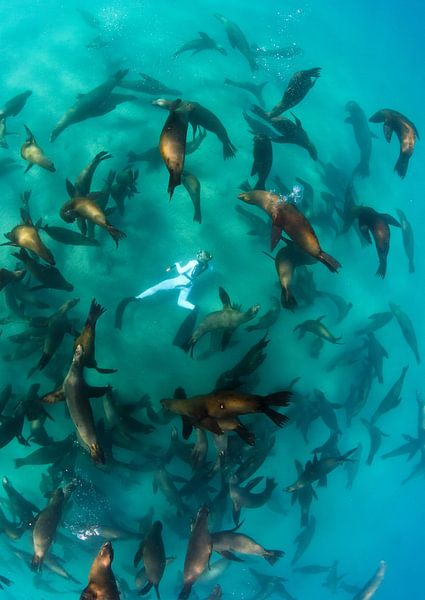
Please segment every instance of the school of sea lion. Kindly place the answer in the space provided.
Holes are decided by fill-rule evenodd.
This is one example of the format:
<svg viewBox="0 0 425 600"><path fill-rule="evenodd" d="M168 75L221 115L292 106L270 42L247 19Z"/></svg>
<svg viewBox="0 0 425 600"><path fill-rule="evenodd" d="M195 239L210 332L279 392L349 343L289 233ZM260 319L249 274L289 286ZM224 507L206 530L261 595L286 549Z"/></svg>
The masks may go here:
<svg viewBox="0 0 425 600"><path fill-rule="evenodd" d="M409 405L417 429L393 431L387 414L398 415L409 380L421 365L421 342L411 308L390 292L412 284L421 255L415 252L416 219L402 197L375 204L373 194L363 195L362 181L373 178L380 140L399 147L395 165L379 160L386 173L408 180L420 139L415 116L395 103L367 107L347 97L339 124L332 116L332 137L352 126L351 170L324 161L325 140L316 137L311 122L299 116L326 79L329 65L318 67L305 46L259 45L230 14L207 13L197 32L181 33L168 60L175 66L197 60L220 61L221 85L234 109L240 103L239 119L229 118L216 99L217 82L185 87L181 78L163 83L147 64L108 67L94 87L85 89L57 115L45 111L45 129L33 128L38 94L22 81L10 97L2 95L0 114L0 179L20 182L1 247L0 290L5 301L0 318L4 380L0 392L0 452L15 464L2 474L0 537L5 563L0 566L0 591L17 589L16 564L36 589L21 598L73 597L82 600L122 600L143 596L169 599L274 598L302 599L304 583L340 596L360 600L385 594L386 544L374 564L361 564L363 581L340 567L340 561L298 565L313 543L325 538L327 523L317 508L345 470L341 510L347 511L359 471L374 470L378 461L406 456L412 461L399 482L404 485L425 473L425 408L420 389ZM132 268L121 255L127 245L155 262L154 242L173 261L177 250L168 242L167 227L195 254L194 240L207 238L214 261L194 294L195 309L188 315L181 308L168 312L161 300L154 318L151 305L139 301ZM84 47L100 56L114 46L100 17L78 8L79 26L97 33ZM85 123L95 119L101 128L109 115L112 140L123 138L119 154L86 138ZM131 150L118 118L121 105L138 119L145 149ZM144 369L129 369L140 360L134 344L158 349L149 362L150 383L161 380L162 395L145 393ZM243 251L237 267L225 275L221 245ZM353 268L364 282L364 303L357 307L349 292ZM371 274L378 276L380 313L367 310ZM344 372L338 389L329 387L304 366L313 364L326 376ZM81 146L81 160L64 162L59 155L71 145ZM282 155L296 153L300 172L286 170ZM287 78L271 77L273 61L284 61ZM169 352L185 368L181 380L175 380ZM297 524L295 540L283 535L285 519ZM153 171L160 173L163 186L151 196ZM175 221L175 204L186 202L183 219ZM51 189L48 210L40 209L40 197ZM320 176L321 188L307 179L312 168ZM239 279L249 293L240 306ZM330 119L322 102L315 118ZM72 567L77 560L86 569L75 577ZM140 217L141 197L152 207ZM240 592L241 581L250 577L249 592ZM24 471L37 477L37 485L25 481ZM150 280L156 268L136 274ZM237 60L239 79L227 65ZM104 281L109 289L107 300L100 296ZM239 227L234 231L226 224L236 217ZM240 148L242 128L250 141ZM273 378L266 376L266 365L273 364ZM172 263L164 271L180 270L179 263ZM388 362L400 346L396 365ZM173 348L161 355L161 344ZM137 516L128 507L136 502Z"/></svg>

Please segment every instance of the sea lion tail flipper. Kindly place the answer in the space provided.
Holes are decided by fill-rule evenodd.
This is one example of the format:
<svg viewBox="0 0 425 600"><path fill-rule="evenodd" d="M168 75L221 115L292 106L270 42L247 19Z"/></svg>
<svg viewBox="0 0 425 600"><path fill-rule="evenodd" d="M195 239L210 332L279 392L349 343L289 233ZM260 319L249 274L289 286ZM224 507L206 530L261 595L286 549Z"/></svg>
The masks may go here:
<svg viewBox="0 0 425 600"><path fill-rule="evenodd" d="M103 397L106 393L112 389L110 385L106 386L91 386L87 385L87 393L90 399L91 398L98 398Z"/></svg>
<svg viewBox="0 0 425 600"><path fill-rule="evenodd" d="M95 326L97 321L100 317L106 310L107 309L103 307L93 298L91 303L87 320L88 323L93 327Z"/></svg>
<svg viewBox="0 0 425 600"><path fill-rule="evenodd" d="M169 181L167 190L170 195L170 199L169 200L171 201L175 188L181 184L181 174L172 170L171 169L169 176Z"/></svg>
<svg viewBox="0 0 425 600"><path fill-rule="evenodd" d="M116 228L111 225L107 225L106 229L111 236L115 242L117 249L118 247L118 242L128 236L124 233L124 232Z"/></svg>
<svg viewBox="0 0 425 600"><path fill-rule="evenodd" d="M178 597L178 600L186 600L189 598L192 588L192 583L185 583Z"/></svg>
<svg viewBox="0 0 425 600"><path fill-rule="evenodd" d="M223 142L223 156L224 160L235 157L236 152L237 150L236 148L229 139L228 139Z"/></svg>
<svg viewBox="0 0 425 600"><path fill-rule="evenodd" d="M272 406L286 407L289 406L292 393L291 391L281 391L277 392L264 396L260 396L262 403Z"/></svg>
<svg viewBox="0 0 425 600"><path fill-rule="evenodd" d="M311 77L317 78L320 77L321 66L317 68L312 68L308 70L307 70L305 74Z"/></svg>
<svg viewBox="0 0 425 600"><path fill-rule="evenodd" d="M252 112L258 116L259 116L264 119L267 120L267 114L265 110L257 105L252 105L251 110Z"/></svg>
<svg viewBox="0 0 425 600"><path fill-rule="evenodd" d="M281 296L281 303L282 307L287 309L293 312L298 305L297 301L292 293L289 289L282 289Z"/></svg>
<svg viewBox="0 0 425 600"><path fill-rule="evenodd" d="M264 556L265 560L271 565L275 564L279 558L283 557L285 553L283 551L277 550L265 550L266 554Z"/></svg>
<svg viewBox="0 0 425 600"><path fill-rule="evenodd" d="M262 407L262 412L272 420L277 426L281 428L289 421L289 417L285 415L283 415L266 405Z"/></svg>
<svg viewBox="0 0 425 600"><path fill-rule="evenodd" d="M190 351L191 345L192 337L196 324L197 317L199 308L198 310L197 305L183 321L178 330L173 340L172 344L180 348L186 352Z"/></svg>
<svg viewBox="0 0 425 600"><path fill-rule="evenodd" d="M394 167L394 171L403 179L405 176L407 172L408 164L410 156L404 153L400 153L399 157Z"/></svg>
<svg viewBox="0 0 425 600"><path fill-rule="evenodd" d="M368 162L360 162L355 168L352 174L356 174L364 178L369 177L370 175L370 171Z"/></svg>
<svg viewBox="0 0 425 600"><path fill-rule="evenodd" d="M193 428L192 421L187 417L183 415L182 416L182 436L184 440L187 440L190 436L192 432Z"/></svg>
<svg viewBox="0 0 425 600"><path fill-rule="evenodd" d="M149 581L148 581L144 587L140 590L139 594L141 595L145 595L150 591L153 586L153 583Z"/></svg>
<svg viewBox="0 0 425 600"><path fill-rule="evenodd" d="M109 374L116 373L117 371L117 369L107 369L96 366L97 367L94 367L97 372L101 374Z"/></svg>
<svg viewBox="0 0 425 600"><path fill-rule="evenodd" d="M342 265L334 258L326 253L322 250L321 250L318 256L318 259L332 272L338 272L338 270Z"/></svg>
<svg viewBox="0 0 425 600"><path fill-rule="evenodd" d="M34 554L32 561L30 566L32 571L39 572L41 572L42 558Z"/></svg>
<svg viewBox="0 0 425 600"><path fill-rule="evenodd" d="M115 328L120 329L122 328L122 324L124 312L129 303L130 303L138 300L134 296L130 296L123 299L119 304L116 310L115 317Z"/></svg>
<svg viewBox="0 0 425 600"><path fill-rule="evenodd" d="M271 233L271 251L273 251L276 246L281 239L282 235L282 228L277 226L273 224L272 226Z"/></svg>
<svg viewBox="0 0 425 600"><path fill-rule="evenodd" d="M27 136L27 140L25 141L32 143L36 143L35 140L34 136L30 129L25 125L24 126L24 127L26 131Z"/></svg>
<svg viewBox="0 0 425 600"><path fill-rule="evenodd" d="M240 423L235 430L235 431L243 441L247 443L248 445L253 446L255 445L255 434L250 431L244 426Z"/></svg>
<svg viewBox="0 0 425 600"><path fill-rule="evenodd" d="M379 263L378 270L377 268L376 275L382 279L385 278L387 266L387 263L386 258L382 258Z"/></svg>

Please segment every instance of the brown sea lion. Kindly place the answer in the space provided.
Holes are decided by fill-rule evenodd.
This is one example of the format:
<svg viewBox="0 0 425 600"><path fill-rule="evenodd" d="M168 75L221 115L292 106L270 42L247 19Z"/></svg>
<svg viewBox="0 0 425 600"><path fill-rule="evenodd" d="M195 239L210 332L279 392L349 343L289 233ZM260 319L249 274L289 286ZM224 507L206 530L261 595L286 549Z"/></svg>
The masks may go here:
<svg viewBox="0 0 425 600"><path fill-rule="evenodd" d="M266 190L266 180L271 170L273 159L272 143L269 137L263 134L258 134L254 136L254 145L253 152L254 160L250 175L258 175L258 180L254 187L254 189Z"/></svg>
<svg viewBox="0 0 425 600"><path fill-rule="evenodd" d="M102 397L108 390L110 386L98 387L92 387L87 384L83 376L84 352L81 345L77 345L71 365L63 383L63 390L66 403L71 417L81 439L88 448L92 459L97 463L105 464L105 455L99 443L95 427L93 414L90 403L89 398Z"/></svg>
<svg viewBox="0 0 425 600"><path fill-rule="evenodd" d="M118 83L118 87L120 87L134 91L141 92L152 95L163 94L174 96L179 96L182 92L177 89L171 88L158 80L144 73L139 73L141 79L136 81L123 80Z"/></svg>
<svg viewBox="0 0 425 600"><path fill-rule="evenodd" d="M19 247L29 250L51 265L55 265L55 260L51 252L43 243L38 233L37 229L32 222L32 221L28 213L21 213L24 223L16 226L8 233L4 236L11 241L1 244L3 246L7 245Z"/></svg>
<svg viewBox="0 0 425 600"><path fill-rule="evenodd" d="M235 554L236 553L257 556L264 558L270 565L274 565L285 553L279 550L272 550L266 549L252 538L245 534L235 531L240 527L238 526L231 530L216 532L212 533L211 536L213 546L213 550L229 560L240 561Z"/></svg>
<svg viewBox="0 0 425 600"><path fill-rule="evenodd" d="M296 123L285 117L277 117L269 118L266 112L260 107L255 105L251 108L253 112L270 123L281 135L272 137L272 141L276 143L290 144L294 144L306 149L314 161L318 161L318 155L317 150L309 138L308 134L304 129L300 120L292 113L291 113Z"/></svg>
<svg viewBox="0 0 425 600"><path fill-rule="evenodd" d="M406 255L408 259L409 273L413 273L415 271L414 262L414 238L413 229L410 222L407 219L405 213L401 210L397 208L397 212L401 226L402 230L402 234L403 244Z"/></svg>
<svg viewBox="0 0 425 600"><path fill-rule="evenodd" d="M223 81L225 85L230 85L247 91L254 95L257 99L261 106L264 106L264 99L262 94L264 87L268 82L266 81L262 83L258 84L254 84L253 82L241 82L235 81L227 78Z"/></svg>
<svg viewBox="0 0 425 600"><path fill-rule="evenodd" d="M40 572L44 557L47 553L53 541L62 516L62 512L66 497L63 489L59 488L52 492L48 504L38 515L34 525L32 533L34 553L31 565L32 570Z"/></svg>
<svg viewBox="0 0 425 600"><path fill-rule="evenodd" d="M397 305L395 303L389 302L390 309L395 317L404 337L406 342L412 350L415 356L417 363L420 364L421 360L419 352L416 334L411 320L405 312Z"/></svg>
<svg viewBox="0 0 425 600"><path fill-rule="evenodd" d="M299 324L292 330L295 331L299 330L299 340L304 336L307 331L318 337L324 340L334 344L338 344L341 337L335 337L329 330L322 322L324 315L314 320L307 320Z"/></svg>
<svg viewBox="0 0 425 600"><path fill-rule="evenodd" d="M193 350L198 341L207 333L216 332L222 333L222 340L221 347L223 351L228 346L231 337L235 330L241 325L253 319L261 307L257 303L244 312L241 311L239 306L232 305L230 298L226 291L221 287L219 287L219 295L223 306L222 310L208 314L192 334L184 348L186 352L190 351L191 356L193 356Z"/></svg>
<svg viewBox="0 0 425 600"><path fill-rule="evenodd" d="M193 204L194 209L194 213L193 220L199 223L203 222L202 221L201 210L200 198L201 186L199 181L197 177L188 171L183 171L181 179L183 185L189 194Z"/></svg>
<svg viewBox="0 0 425 600"><path fill-rule="evenodd" d="M299 211L295 205L276 195L270 192L258 190L238 194L238 198L249 204L253 204L263 209L272 218L271 246L271 250L273 250L281 238L282 230L298 245L300 249L321 262L332 272L336 272L341 266L339 262L331 256L324 252L314 231L306 217Z"/></svg>
<svg viewBox="0 0 425 600"><path fill-rule="evenodd" d="M27 137L21 148L21 157L29 163L25 171L25 173L31 169L35 164L51 172L55 172L56 170L52 161L46 157L43 151L38 145L32 133L26 125L25 126Z"/></svg>
<svg viewBox="0 0 425 600"><path fill-rule="evenodd" d="M169 105L170 112L168 117L161 132L159 146L160 152L163 160L170 174L168 187L168 191L171 200L175 187L181 184L181 177L184 167L186 142L188 123L188 112L182 104L182 100L177 100Z"/></svg>
<svg viewBox="0 0 425 600"><path fill-rule="evenodd" d="M215 50L224 55L227 55L227 51L214 40L210 36L204 32L199 32L199 37L195 39L189 41L182 45L173 55L174 58L185 52L192 51L192 56L202 51L209 50Z"/></svg>
<svg viewBox="0 0 425 600"><path fill-rule="evenodd" d="M309 90L313 87L320 75L321 68L313 68L306 70L302 70L294 73L290 79L287 87L281 100L268 114L269 118L274 118L298 104L305 97Z"/></svg>
<svg viewBox="0 0 425 600"><path fill-rule="evenodd" d="M21 247L19 253L15 253L12 255L25 264L31 275L40 282L40 285L33 286L31 289L33 291L43 289L55 289L69 291L73 290L74 286L66 280L57 268L51 265L47 266L42 264L33 258Z"/></svg>
<svg viewBox="0 0 425 600"><path fill-rule="evenodd" d="M385 138L388 143L391 141L392 133L395 132L399 140L400 146L400 155L395 165L394 169L402 179L405 177L410 159L413 154L416 141L419 137L418 131L413 122L397 111L390 109L382 109L369 118L369 122L379 123L383 122L384 134Z"/></svg>
<svg viewBox="0 0 425 600"><path fill-rule="evenodd" d="M223 25L226 31L230 45L233 49L237 49L244 57L247 61L252 71L258 70L258 66L256 63L254 53L243 32L237 24L219 13L213 14Z"/></svg>
<svg viewBox="0 0 425 600"><path fill-rule="evenodd" d="M370 207L362 206L354 206L351 212L352 218L357 218L361 234L368 244L372 244L371 233L375 244L379 260L379 266L376 273L379 277L384 278L386 274L387 264L387 260L390 244L390 230L389 225L401 227L400 223L390 215L383 213L379 213Z"/></svg>
<svg viewBox="0 0 425 600"><path fill-rule="evenodd" d="M147 594L153 586L154 587L158 600L160 599L159 588L159 584L163 576L166 564L166 558L164 546L162 538L162 531L163 527L161 521L155 521L142 541L134 558L134 566L136 567L141 559L143 560L147 583L139 592L142 595Z"/></svg>
<svg viewBox="0 0 425 600"><path fill-rule="evenodd" d="M80 173L77 178L74 185L72 190L71 197L78 196L85 196L90 193L92 180L95 172L100 163L113 157L106 151L100 151L94 158ZM68 189L68 183L67 186Z"/></svg>
<svg viewBox="0 0 425 600"><path fill-rule="evenodd" d="M24 92L15 96L6 102L4 106L0 110L0 117L5 119L11 116L15 116L19 114L24 107L28 99L32 95L32 91L28 90Z"/></svg>
<svg viewBox="0 0 425 600"><path fill-rule="evenodd" d="M177 600L187 600L191 592L193 585L208 566L212 550L212 542L211 535L208 529L208 520L209 510L206 506L202 506L198 512L192 527L185 558L183 578L184 584Z"/></svg>
<svg viewBox="0 0 425 600"><path fill-rule="evenodd" d="M223 158L226 159L235 157L236 148L232 143L224 126L219 119L213 112L196 102L183 100L179 106L179 110L183 111L187 111L189 120L193 130L193 138L199 126L215 134L221 142L223 146ZM175 101L168 100L161 98L152 102L153 105L170 110L171 110L175 103Z"/></svg>
<svg viewBox="0 0 425 600"><path fill-rule="evenodd" d="M120 240L126 237L126 234L113 226L108 220L104 212L96 202L90 198L86 197L74 197L63 205L60 211L60 215L63 220L68 223L72 223L77 219L86 219L106 230L115 242L117 248Z"/></svg>
<svg viewBox="0 0 425 600"><path fill-rule="evenodd" d="M89 574L89 583L80 596L80 600L120 600L120 595L113 571L111 567L114 556L114 554L111 542L108 541L102 545L98 553L91 566Z"/></svg>
<svg viewBox="0 0 425 600"><path fill-rule="evenodd" d="M83 330L74 343L74 352L79 344L81 345L83 350L83 367L92 368L98 371L98 372L107 374L116 372L116 369L102 369L98 367L95 355L95 332L97 320L107 310L104 308L93 299L91 303L88 316Z"/></svg>
<svg viewBox="0 0 425 600"><path fill-rule="evenodd" d="M4 289L8 284L13 283L17 281L21 281L26 274L26 270L21 270L11 271L4 268L0 268L0 291Z"/></svg>

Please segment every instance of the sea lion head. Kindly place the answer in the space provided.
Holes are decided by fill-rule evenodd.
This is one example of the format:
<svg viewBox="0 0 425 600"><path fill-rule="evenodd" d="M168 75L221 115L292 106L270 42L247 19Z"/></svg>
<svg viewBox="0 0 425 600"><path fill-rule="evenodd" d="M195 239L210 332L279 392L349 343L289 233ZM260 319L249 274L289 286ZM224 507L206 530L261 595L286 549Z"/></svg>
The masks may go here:
<svg viewBox="0 0 425 600"><path fill-rule="evenodd" d="M82 358L84 354L83 347L81 344L78 344L75 350L73 358L73 363L79 366L81 362Z"/></svg>
<svg viewBox="0 0 425 600"><path fill-rule="evenodd" d="M100 549L98 554L98 558L105 567L109 567L112 562L114 557L114 553L111 542L109 541L105 543L104 543Z"/></svg>
<svg viewBox="0 0 425 600"><path fill-rule="evenodd" d="M161 533L163 529L163 526L161 521L155 521L152 526L152 529L155 530L156 533Z"/></svg>
<svg viewBox="0 0 425 600"><path fill-rule="evenodd" d="M152 101L152 105L167 109L170 108L170 107L173 102L173 101L163 98L159 98L157 99Z"/></svg>
<svg viewBox="0 0 425 600"><path fill-rule="evenodd" d="M160 402L163 408L170 411L173 400L171 399L162 399ZM173 431L172 434L173 436ZM174 427L173 429L175 429Z"/></svg>
<svg viewBox="0 0 425 600"><path fill-rule="evenodd" d="M94 443L90 445L90 455L93 461L97 463L104 464L105 464L105 457L103 449L102 449L98 443ZM79 345L78 344L77 349Z"/></svg>
<svg viewBox="0 0 425 600"><path fill-rule="evenodd" d="M68 223L73 223L76 219L74 212L71 206L71 203L68 202L62 207L60 211L60 215L63 220Z"/></svg>
<svg viewBox="0 0 425 600"><path fill-rule="evenodd" d="M256 304L249 308L247 312L250 316L251 319L255 317L255 316L258 312L260 310L261 306L260 304Z"/></svg>

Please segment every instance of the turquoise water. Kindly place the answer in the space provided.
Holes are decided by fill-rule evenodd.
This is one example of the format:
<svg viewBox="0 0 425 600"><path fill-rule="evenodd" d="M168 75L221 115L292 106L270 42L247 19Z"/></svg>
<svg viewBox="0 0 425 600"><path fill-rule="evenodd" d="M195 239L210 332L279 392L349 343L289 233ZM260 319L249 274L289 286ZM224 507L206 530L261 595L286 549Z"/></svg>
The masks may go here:
<svg viewBox="0 0 425 600"><path fill-rule="evenodd" d="M68 200L65 179L73 181L98 152L105 150L113 156L97 169L91 190L101 190L109 170L126 168L128 151L141 152L156 145L168 114L150 104L157 97L135 92L136 100L122 104L108 114L70 126L51 144L50 131L79 94L90 91L119 69L129 69L128 79L135 80L142 71L183 92L182 97L199 102L220 117L238 151L234 160L223 161L221 145L211 132L184 164L201 182L202 225L192 221L193 207L184 186L177 187L170 203L167 192L168 172L163 164L152 170L139 161L138 193L126 201L125 215L112 211L110 221L126 233L117 250L106 232L96 229L100 247L65 246L39 234L55 255L57 267L74 286L73 292L46 290L33 293L51 307L43 311L29 306L28 315L50 315L68 298L81 299L69 315L81 330L93 297L108 310L97 325L96 356L100 366L117 368L117 374L103 375L87 369L85 376L91 385L112 385L123 405L148 394L155 409L181 385L189 396L211 392L220 373L232 367L265 332L248 333L241 326L227 350L202 357L209 347L205 339L196 347L194 360L171 344L177 329L187 312L177 305L175 291L128 306L122 330L114 329L114 311L122 297L136 295L166 277L167 264L191 260L199 248L209 249L214 256L210 273L203 274L190 296L203 316L220 308L218 285L246 309L259 302L262 316L280 293L273 264L261 252L270 250L268 237L247 236L250 226L236 211L239 184L249 176L252 164L252 137L241 114L256 101L247 91L223 85L224 78L267 84L263 93L268 110L278 102L294 71L321 66L321 77L294 111L316 146L320 160L343 171L344 188L360 156L350 125L344 123L346 102L356 100L369 117L384 106L402 112L423 132L423 8L420 3L380 2L261 3L249 7L241 2L128 2L90 3L89 11L99 19L99 31L89 26L77 11L81 4L37 1L2 4L1 43L2 88L0 105L28 88L32 93L21 113L6 122L11 134L0 158L15 158L17 169L0 176L2 232L8 232L19 223L20 194L31 188L30 210L33 220L65 227L58 210ZM415 274L409 274L400 231L392 227L386 279L375 277L378 260L374 246L362 248L354 232L336 237L328 227L315 227L323 247L344 265L336 276L319 264L311 267L317 288L343 296L354 307L340 324L333 303L322 297L292 313L284 309L268 334L267 358L246 384L251 393L266 394L285 389L293 378L301 377L294 390L304 396L320 388L332 403L344 404L351 385L361 381L359 363L326 372L327 363L359 342L356 332L372 313L388 310L389 300L401 306L413 321L421 352L424 327L422 318L423 240L420 234L423 150L419 140L403 181L392 171L399 151L396 137L387 145L380 124L370 124L373 132L370 178L353 180L359 202L397 217L396 208L402 209L415 229ZM346 583L362 587L385 559L388 569L377 599L423 598L421 572L423 561L423 473L401 486L419 461L418 453L408 464L403 457L383 461L380 456L402 444L402 434L415 435L417 424L416 392L422 390L422 374L394 319L375 334L390 356L384 363L384 384L374 381L361 416L369 419L406 364L409 368L398 407L378 421L386 436L371 466L365 464L370 440L358 415L347 429L344 410L335 410L342 433L338 446L342 454L361 443L363 451L353 489L346 489L347 472L341 466L329 475L327 487L319 487L310 511L317 521L314 538L297 565L330 565L337 559ZM80 533L113 521L131 532L153 505L156 519L163 519L166 554L177 558L167 567L160 588L162 598L177 598L181 587L184 558L190 531L188 522L177 535L170 525L181 520L161 495L152 493L152 448L168 449L172 425L182 432L178 419L138 437L131 451L114 447L115 459L149 465L142 469L98 468L80 451L75 473L96 485L103 494L76 492L69 502L51 552L66 559L66 568L80 583L70 582L43 569L40 584L24 561L17 560L10 546L33 553L30 529L16 543L0 535L0 573L14 582L0 593L5 598L78 598L86 584L90 564L105 538ZM335 593L322 585L327 574L306 575L292 571L291 563L300 529L299 508L284 489L296 480L295 458L304 464L329 435L329 428L319 419L311 423L308 444L292 422L280 431L263 415L241 418L256 431L276 436L276 445L254 476L274 477L278 484L269 502L259 509L242 511L243 531L268 548L282 549L286 554L272 567L260 558L247 557L231 566L217 581L195 584L192 597L207 598L216 582L222 586L223 598L257 598L258 585L248 568L286 578L285 588L296 599L354 598L340 587ZM2 387L11 382L14 394L8 413L32 383L40 383L40 394L46 394L64 376L71 360L73 338L67 334L51 366L25 380L40 351L22 360L2 363ZM298 176L313 186L316 206L325 187L319 164L298 146L274 144L272 175L278 175L290 188ZM28 449L14 440L1 450L2 472L25 497L41 509L47 502L40 487L45 466L15 468L14 460L40 447L32 441ZM305 52L292 58L259 60L260 68L253 76L245 59L230 46L222 25L213 16L218 11L239 24L250 42L266 48L298 45ZM317 360L310 357L310 334L299 342L293 328L300 322L320 316L345 346L326 344ZM114 540L114 574L135 590L133 560L138 540ZM19 149L25 140L24 123L56 167L54 174L35 166L27 174ZM205 31L227 50L227 56L213 52L171 56L183 43L196 37L198 31ZM61 405L46 408L54 420L45 424L52 439L61 440L74 430ZM26 329L26 322L15 317L2 326L1 355L9 354L16 346L7 338ZM166 468L188 479L192 470L175 456ZM7 246L2 248L2 267L14 269L16 262ZM98 50L85 47L100 34L107 44ZM101 400L91 400L97 419L105 418ZM229 503L222 525L224 529L234 527ZM203 500L192 497L188 516L194 516ZM135 415L145 423L150 422L143 409ZM0 317L12 314L3 302ZM217 476L210 484L218 491L221 483ZM209 460L216 460L211 438ZM245 206L252 214L264 217L257 209ZM2 502L7 519L14 519ZM116 93L134 93L117 87ZM278 591L268 597L283 598ZM30 434L26 421L23 436Z"/></svg>

